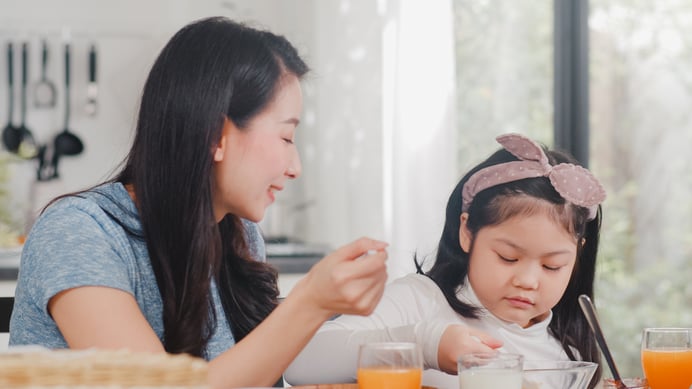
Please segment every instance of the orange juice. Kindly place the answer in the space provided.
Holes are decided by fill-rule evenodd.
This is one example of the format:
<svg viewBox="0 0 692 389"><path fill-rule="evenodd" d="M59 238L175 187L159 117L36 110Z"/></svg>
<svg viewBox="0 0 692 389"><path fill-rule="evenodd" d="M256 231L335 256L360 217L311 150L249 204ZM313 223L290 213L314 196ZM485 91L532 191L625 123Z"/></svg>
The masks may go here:
<svg viewBox="0 0 692 389"><path fill-rule="evenodd" d="M689 389L692 384L692 350L656 350L644 349L642 352L642 367L651 389Z"/></svg>
<svg viewBox="0 0 692 389"><path fill-rule="evenodd" d="M359 368L357 374L357 378L359 389L420 389L422 380L422 370L414 368L397 368L375 367L369 368Z"/></svg>

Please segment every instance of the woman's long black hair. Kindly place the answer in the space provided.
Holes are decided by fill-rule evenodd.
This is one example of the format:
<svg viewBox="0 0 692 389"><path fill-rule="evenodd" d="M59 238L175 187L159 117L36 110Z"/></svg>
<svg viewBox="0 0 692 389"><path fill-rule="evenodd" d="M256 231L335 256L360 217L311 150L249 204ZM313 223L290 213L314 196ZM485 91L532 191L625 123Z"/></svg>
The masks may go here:
<svg viewBox="0 0 692 389"><path fill-rule="evenodd" d="M133 145L121 171L113 180L133 187L147 247L163 303L164 345L168 352L202 356L214 328L210 288L212 278L217 282L224 312L236 341L240 340L270 313L277 304L278 291L275 270L267 264L251 258L243 225L239 218L230 214L217 224L212 206L213 152L221 138L224 119L229 119L241 130L272 101L283 74L291 73L301 78L309 69L296 50L285 38L218 17L204 19L191 23L176 33L163 49L154 63L144 87Z"/></svg>
<svg viewBox="0 0 692 389"><path fill-rule="evenodd" d="M553 309L553 317L549 327L550 332L561 344L570 359L576 360L575 349L583 361L600 362L600 354L587 322L579 308L578 295L585 294L592 298L601 219L600 205L596 217L589 221L587 209L568 203L553 187L548 178L540 177L520 180L494 186L478 193L469 206L467 226L474 240L481 228L499 224L514 216L532 212L522 207L527 203L519 201L512 204L513 197L533 198L546 201L554 205L554 210L567 229L574 235L578 244L576 263L568 285L562 297ZM463 186L474 173L486 167L518 159L502 148L467 173L456 186L448 200L445 223L434 264L426 274L438 285L451 307L458 313L467 318L478 318L478 308L459 300L456 294L464 285L469 265L469 254L461 249L459 234L461 223ZM565 162L578 164L574 158L561 152L544 149L551 165ZM590 387L600 378L600 364ZM416 262L419 273L423 273L422 267Z"/></svg>

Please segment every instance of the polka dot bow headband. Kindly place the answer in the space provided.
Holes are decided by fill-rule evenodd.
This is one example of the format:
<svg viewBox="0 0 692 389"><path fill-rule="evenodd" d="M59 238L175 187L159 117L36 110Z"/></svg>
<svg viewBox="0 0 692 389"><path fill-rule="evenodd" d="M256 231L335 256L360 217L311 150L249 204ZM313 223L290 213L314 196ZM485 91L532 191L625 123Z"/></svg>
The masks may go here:
<svg viewBox="0 0 692 389"><path fill-rule="evenodd" d="M589 220L595 219L598 206L606 197L605 191L596 178L585 168L569 163L563 163L553 166L549 164L548 159L541 146L535 142L519 134L508 134L497 136L496 140L508 151L520 160L486 167L473 174L464 185L462 193L463 198L462 211L466 212L475 196L480 192L486 189L497 185L528 178L541 177L548 177L555 190L566 200L578 206L584 207L589 210Z"/></svg>

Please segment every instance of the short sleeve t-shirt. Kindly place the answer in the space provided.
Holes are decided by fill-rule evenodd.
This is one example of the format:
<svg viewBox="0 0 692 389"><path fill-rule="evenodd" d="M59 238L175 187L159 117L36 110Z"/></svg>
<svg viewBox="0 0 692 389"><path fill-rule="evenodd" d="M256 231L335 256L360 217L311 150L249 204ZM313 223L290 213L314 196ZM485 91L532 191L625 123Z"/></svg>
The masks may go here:
<svg viewBox="0 0 692 389"><path fill-rule="evenodd" d="M51 205L34 224L23 249L15 296L15 303L10 325L10 346L21 345L39 345L49 348L68 348L66 342L47 310L48 301L61 291L82 286L97 286L115 288L133 295L146 319L162 341L164 332L161 299L145 242L142 238L142 229L136 207L123 185L119 183L109 183L78 195L64 198ZM216 326L205 352L205 358L212 359L235 343L223 310L216 285L212 282L211 293L216 313ZM256 224L244 221L250 250L257 259L264 260L265 255L263 241Z"/></svg>

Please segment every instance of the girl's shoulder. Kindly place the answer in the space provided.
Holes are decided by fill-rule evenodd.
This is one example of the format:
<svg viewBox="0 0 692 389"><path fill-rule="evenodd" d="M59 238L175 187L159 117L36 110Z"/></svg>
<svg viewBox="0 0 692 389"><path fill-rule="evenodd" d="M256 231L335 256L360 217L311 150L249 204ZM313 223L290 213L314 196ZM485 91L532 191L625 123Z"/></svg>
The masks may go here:
<svg viewBox="0 0 692 389"><path fill-rule="evenodd" d="M388 293L393 294L406 295L415 300L423 299L427 301L445 301L445 298L442 292L434 281L427 276L422 274L412 273L394 280L388 285L387 284Z"/></svg>

